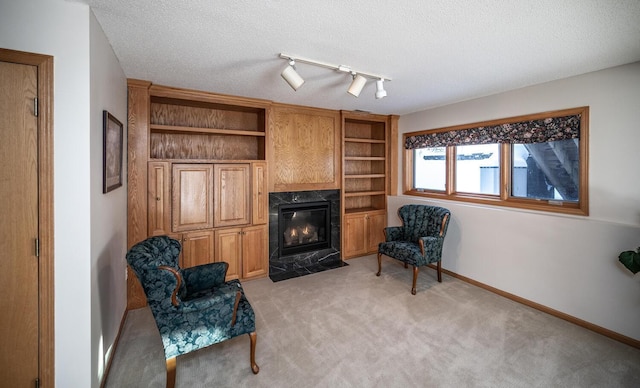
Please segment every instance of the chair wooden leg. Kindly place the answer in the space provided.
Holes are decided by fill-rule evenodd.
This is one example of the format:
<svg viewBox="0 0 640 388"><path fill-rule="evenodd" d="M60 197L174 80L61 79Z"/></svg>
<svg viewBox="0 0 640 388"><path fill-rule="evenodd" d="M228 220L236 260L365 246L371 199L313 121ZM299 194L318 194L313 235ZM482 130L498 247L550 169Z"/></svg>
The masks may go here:
<svg viewBox="0 0 640 388"><path fill-rule="evenodd" d="M255 359L255 350L256 346L257 336L256 331L249 333L250 339L250 358L251 368L253 373L256 374L259 372L259 366L256 364Z"/></svg>
<svg viewBox="0 0 640 388"><path fill-rule="evenodd" d="M381 253L378 253L377 257L378 261L378 273L377 271L376 276L380 276L381 274Z"/></svg>
<svg viewBox="0 0 640 388"><path fill-rule="evenodd" d="M176 357L172 357L172 358L166 360L166 388L174 388L175 386L176 370Z"/></svg>
<svg viewBox="0 0 640 388"><path fill-rule="evenodd" d="M413 269L413 277L411 293L412 295L416 295L416 288L417 278L419 270L417 266L414 266Z"/></svg>
<svg viewBox="0 0 640 388"><path fill-rule="evenodd" d="M441 261L438 261L437 264L437 276L438 282L442 282L441 267Z"/></svg>

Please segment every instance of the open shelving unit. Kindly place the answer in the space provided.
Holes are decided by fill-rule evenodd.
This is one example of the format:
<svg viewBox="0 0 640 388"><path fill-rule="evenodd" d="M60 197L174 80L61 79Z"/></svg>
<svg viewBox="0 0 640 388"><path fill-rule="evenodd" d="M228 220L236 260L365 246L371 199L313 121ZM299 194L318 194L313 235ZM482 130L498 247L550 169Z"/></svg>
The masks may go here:
<svg viewBox="0 0 640 388"><path fill-rule="evenodd" d="M179 90L153 86L150 90L150 155L150 159L163 160L265 160L265 138L266 107L260 107L221 103L212 99L206 93L199 94L195 92L185 93Z"/></svg>
<svg viewBox="0 0 640 388"><path fill-rule="evenodd" d="M345 113L343 119L343 198L345 214L363 212L386 209L387 180L387 116L369 115L365 116L361 115L352 116Z"/></svg>
<svg viewBox="0 0 640 388"><path fill-rule="evenodd" d="M344 258L356 257L373 252L377 249L377 244L384 239L383 229L386 224L386 218L387 196L389 192L389 136L390 116L375 115L356 112L342 112L342 202L343 248L342 252Z"/></svg>

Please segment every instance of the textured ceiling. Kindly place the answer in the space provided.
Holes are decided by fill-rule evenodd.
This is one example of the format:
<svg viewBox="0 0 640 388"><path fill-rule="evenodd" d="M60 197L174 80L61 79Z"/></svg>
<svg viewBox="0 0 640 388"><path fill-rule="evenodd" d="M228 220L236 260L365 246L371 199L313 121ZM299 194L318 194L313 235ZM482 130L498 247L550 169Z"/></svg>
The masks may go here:
<svg viewBox="0 0 640 388"><path fill-rule="evenodd" d="M383 114L403 114L470 99L640 60L640 0L440 0L406 1L372 0L337 1L283 0L279 1L221 0L79 0L90 5L113 48L127 77L147 80L160 84L270 100L278 102L333 109L362 110ZM351 77L345 73L299 63L296 69L307 82L296 92L279 75L288 62L278 57L281 52L332 64L350 66L353 70L383 75L393 80L384 84L389 96L375 100L375 82L369 81L358 99L346 93Z"/></svg>

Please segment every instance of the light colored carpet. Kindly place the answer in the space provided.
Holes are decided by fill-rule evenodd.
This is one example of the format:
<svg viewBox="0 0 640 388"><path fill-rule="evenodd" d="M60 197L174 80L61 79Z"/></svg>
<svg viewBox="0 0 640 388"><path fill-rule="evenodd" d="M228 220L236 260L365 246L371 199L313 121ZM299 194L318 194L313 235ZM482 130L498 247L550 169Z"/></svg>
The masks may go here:
<svg viewBox="0 0 640 388"><path fill-rule="evenodd" d="M267 278L244 282L245 292L255 311L258 337L256 356L260 371L256 376L251 373L249 362L249 337L242 336L178 358L176 387L522 387L640 387L640 350L618 342L445 275L442 283L437 283L434 269L422 269L418 279L417 296L410 295L411 270L385 257L381 277L376 277L377 261L375 255L348 260L349 266L276 283ZM148 308L129 311L106 384L108 388L165 386L165 365L160 337Z"/></svg>

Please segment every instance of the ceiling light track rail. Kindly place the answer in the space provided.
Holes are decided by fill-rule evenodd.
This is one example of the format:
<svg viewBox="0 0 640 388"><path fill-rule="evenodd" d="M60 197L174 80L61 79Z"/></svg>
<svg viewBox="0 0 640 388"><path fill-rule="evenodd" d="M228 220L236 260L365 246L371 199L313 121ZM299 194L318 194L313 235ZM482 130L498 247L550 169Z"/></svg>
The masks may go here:
<svg viewBox="0 0 640 388"><path fill-rule="evenodd" d="M302 63L350 74L353 78L347 92L357 98L366 84L368 78L376 81L376 91L375 95L376 99L380 99L386 96L387 92L384 88L384 81L391 81L390 78L382 75L354 70L350 66L342 65L337 65L283 53L279 53L280 58L288 60L288 66L282 71L281 75L285 80L294 90L298 90L305 82L303 78L298 73L295 67L296 63Z"/></svg>
<svg viewBox="0 0 640 388"><path fill-rule="evenodd" d="M302 63L337 71L345 72L351 74L355 73L367 78L375 80L381 79L385 81L391 81L392 79L383 75L353 70L350 66L342 65L336 65L310 59L302 57L291 55L283 53L280 53L280 58L286 59L290 61L292 60L297 63Z"/></svg>

